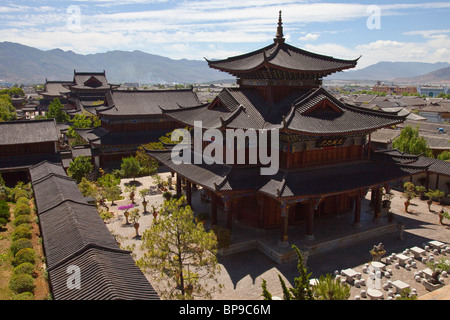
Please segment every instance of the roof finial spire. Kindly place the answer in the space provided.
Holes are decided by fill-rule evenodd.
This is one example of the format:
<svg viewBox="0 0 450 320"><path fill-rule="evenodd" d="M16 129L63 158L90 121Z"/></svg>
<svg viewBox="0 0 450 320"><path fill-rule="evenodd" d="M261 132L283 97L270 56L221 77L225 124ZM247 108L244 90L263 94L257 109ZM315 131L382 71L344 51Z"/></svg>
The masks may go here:
<svg viewBox="0 0 450 320"><path fill-rule="evenodd" d="M283 29L282 22L282 12L280 9L279 14L278 25L277 29L276 38L273 40L276 42L283 43L284 41Z"/></svg>

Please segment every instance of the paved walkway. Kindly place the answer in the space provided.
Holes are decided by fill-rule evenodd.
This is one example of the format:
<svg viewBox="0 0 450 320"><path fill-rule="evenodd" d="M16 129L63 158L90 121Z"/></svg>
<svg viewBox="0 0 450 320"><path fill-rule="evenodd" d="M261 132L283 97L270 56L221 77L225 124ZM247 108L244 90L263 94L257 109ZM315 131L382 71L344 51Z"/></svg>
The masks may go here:
<svg viewBox="0 0 450 320"><path fill-rule="evenodd" d="M373 222L373 210L368 206L369 193L363 202L360 229L352 226L353 212L338 216L315 219L315 240L308 240L303 236L306 226L302 225L289 228L289 242L301 248L310 248L312 253L308 259L308 271L312 273L312 278L349 268L361 273L363 278L368 278L369 274L362 273L363 267L372 260L369 251L376 244L382 242L387 252L383 260L393 253L400 253L409 248L416 246L421 247L431 240L438 240L445 243L450 243L450 220L448 225L438 225L437 211L443 206L432 204L433 212L429 212L425 201L414 199L409 209L410 213L405 213L401 193L394 191L391 211L395 213L395 223L387 223L387 217L383 217L377 222ZM254 248L246 251L217 257L222 269L218 281L224 285L222 292L213 294L213 299L230 300L261 300L261 288L262 278L267 281L269 291L275 296L283 296L278 276L281 275L287 283L293 284L294 277L298 276L296 260L287 263L279 264L258 249ZM142 254L140 247L141 240L134 239L135 231L132 226L126 226L124 216L118 209L119 205L129 204L130 200L122 200L110 209L117 214L106 224L124 248L132 249L137 260ZM249 228L239 223L234 223L232 244L257 239L266 246L279 252L287 249L280 249L277 245L280 234L279 230L262 231ZM386 300L389 292L381 287L388 281L402 280L416 290L420 298L428 293L422 284L414 280L414 273L426 267L418 260L417 267L407 271L404 267L395 268L394 262L386 267L392 270L392 277L382 278L378 285ZM193 204L194 212L209 211L209 205L200 201L198 192L193 192ZM152 214L142 215L140 222L140 233L153 222ZM138 190L151 187L153 183L150 177L135 179L140 183ZM163 202L160 194L146 197L149 202L148 209L154 204L158 205ZM361 295L361 290L367 290L367 285L357 288L354 284L351 288L351 299ZM157 282L151 273L146 275L157 291L165 285ZM403 240L400 240L395 226L399 221L404 224ZM136 192L136 205L142 208L139 192ZM219 212L219 224L225 225ZM450 284L450 278L445 278L445 284ZM122 185L130 181L125 179ZM332 240L337 237L342 240ZM167 177L168 173L161 176ZM324 248L328 251L321 252Z"/></svg>

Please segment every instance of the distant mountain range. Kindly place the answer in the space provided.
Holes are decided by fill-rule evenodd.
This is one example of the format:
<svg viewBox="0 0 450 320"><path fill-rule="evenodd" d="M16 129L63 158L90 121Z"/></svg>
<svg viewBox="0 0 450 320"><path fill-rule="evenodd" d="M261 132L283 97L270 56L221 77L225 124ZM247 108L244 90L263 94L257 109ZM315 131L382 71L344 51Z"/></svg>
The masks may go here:
<svg viewBox="0 0 450 320"><path fill-rule="evenodd" d="M74 70L96 72L105 70L109 83L133 82L142 83L208 83L221 81L228 82L234 78L228 74L209 68L207 62L202 60L172 59L139 51L111 51L104 53L90 54L84 55L58 49L45 51L16 43L8 42L0 42L0 82L31 84L45 83L45 79L52 80L72 80ZM325 80L359 80L421 82L450 82L450 63L385 62L380 62L362 69L341 72L328 76Z"/></svg>
<svg viewBox="0 0 450 320"><path fill-rule="evenodd" d="M450 83L450 67L446 67L420 76L394 79L395 82L418 83L418 84L429 83Z"/></svg>
<svg viewBox="0 0 450 320"><path fill-rule="evenodd" d="M395 79L402 79L405 81L409 81L414 82L416 77L419 77L441 69L449 67L450 63L441 62L437 63L404 62L380 62L359 70L352 70L344 72L340 72L329 76L325 79L330 80L359 80L392 81L398 81ZM435 79L431 77L427 78L432 82L438 80L441 82L441 80L446 80L450 83L450 79L447 73L447 78L445 79Z"/></svg>
<svg viewBox="0 0 450 320"><path fill-rule="evenodd" d="M141 83L200 83L224 79L222 80L233 79L230 75L208 67L207 61L182 59L176 60L139 51L128 52L124 51L113 51L102 53L83 55L59 49L45 51L16 43L8 42L0 42L0 81L4 82L29 84L44 83L45 79L52 80L72 80L75 69L81 72L91 71L96 72L105 70L107 78L110 83L136 82Z"/></svg>

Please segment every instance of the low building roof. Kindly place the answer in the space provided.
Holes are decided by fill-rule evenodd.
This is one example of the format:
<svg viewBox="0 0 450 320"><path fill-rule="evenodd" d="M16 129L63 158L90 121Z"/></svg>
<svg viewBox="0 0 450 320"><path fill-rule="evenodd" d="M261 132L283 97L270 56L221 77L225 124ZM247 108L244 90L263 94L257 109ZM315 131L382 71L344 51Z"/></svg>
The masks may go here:
<svg viewBox="0 0 450 320"><path fill-rule="evenodd" d="M0 122L0 145L10 145L29 144L47 142L57 142L60 136L59 130L54 119L47 119L43 120L25 120L4 122Z"/></svg>
<svg viewBox="0 0 450 320"><path fill-rule="evenodd" d="M162 113L160 108L167 109L179 109L182 107L187 107L196 106L202 104L192 89L185 89L183 90L157 90L135 91L114 90L107 94L108 107L98 111L101 115L120 116L125 116L130 115L134 116L151 115L157 115Z"/></svg>

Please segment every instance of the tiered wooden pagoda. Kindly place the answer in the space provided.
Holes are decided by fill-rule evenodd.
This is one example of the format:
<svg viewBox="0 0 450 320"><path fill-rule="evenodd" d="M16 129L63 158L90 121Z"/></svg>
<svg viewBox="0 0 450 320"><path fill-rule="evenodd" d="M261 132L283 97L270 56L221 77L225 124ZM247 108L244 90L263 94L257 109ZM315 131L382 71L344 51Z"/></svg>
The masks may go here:
<svg viewBox="0 0 450 320"><path fill-rule="evenodd" d="M209 194L212 201L212 224L217 223L217 207L222 208L227 218L227 228L231 229L233 218L258 228L281 228L280 245L288 245L288 225L306 223L305 237L314 238L314 218L354 210L354 225L360 224L361 200L371 188L373 192L376 217L380 217L382 194L381 190L391 182L421 171L422 167L385 160L385 158L371 156L370 134L377 129L401 123L405 118L390 114L347 105L335 98L321 86L323 77L356 66L358 60L343 60L316 54L291 46L284 41L281 12L276 35L272 44L254 52L217 61L208 61L209 66L236 76L239 88L223 90L210 104L172 110L163 110L164 114L186 126L194 127L194 121L202 121L203 129L217 129L223 132L227 129L278 129L280 133L280 167L278 172L271 176L260 175L260 164L229 165L225 164L174 164L171 158L171 150L156 151L148 150L149 154L177 174L177 192L181 193L180 184L181 179L186 180L188 203L191 203L191 184L201 185Z"/></svg>

